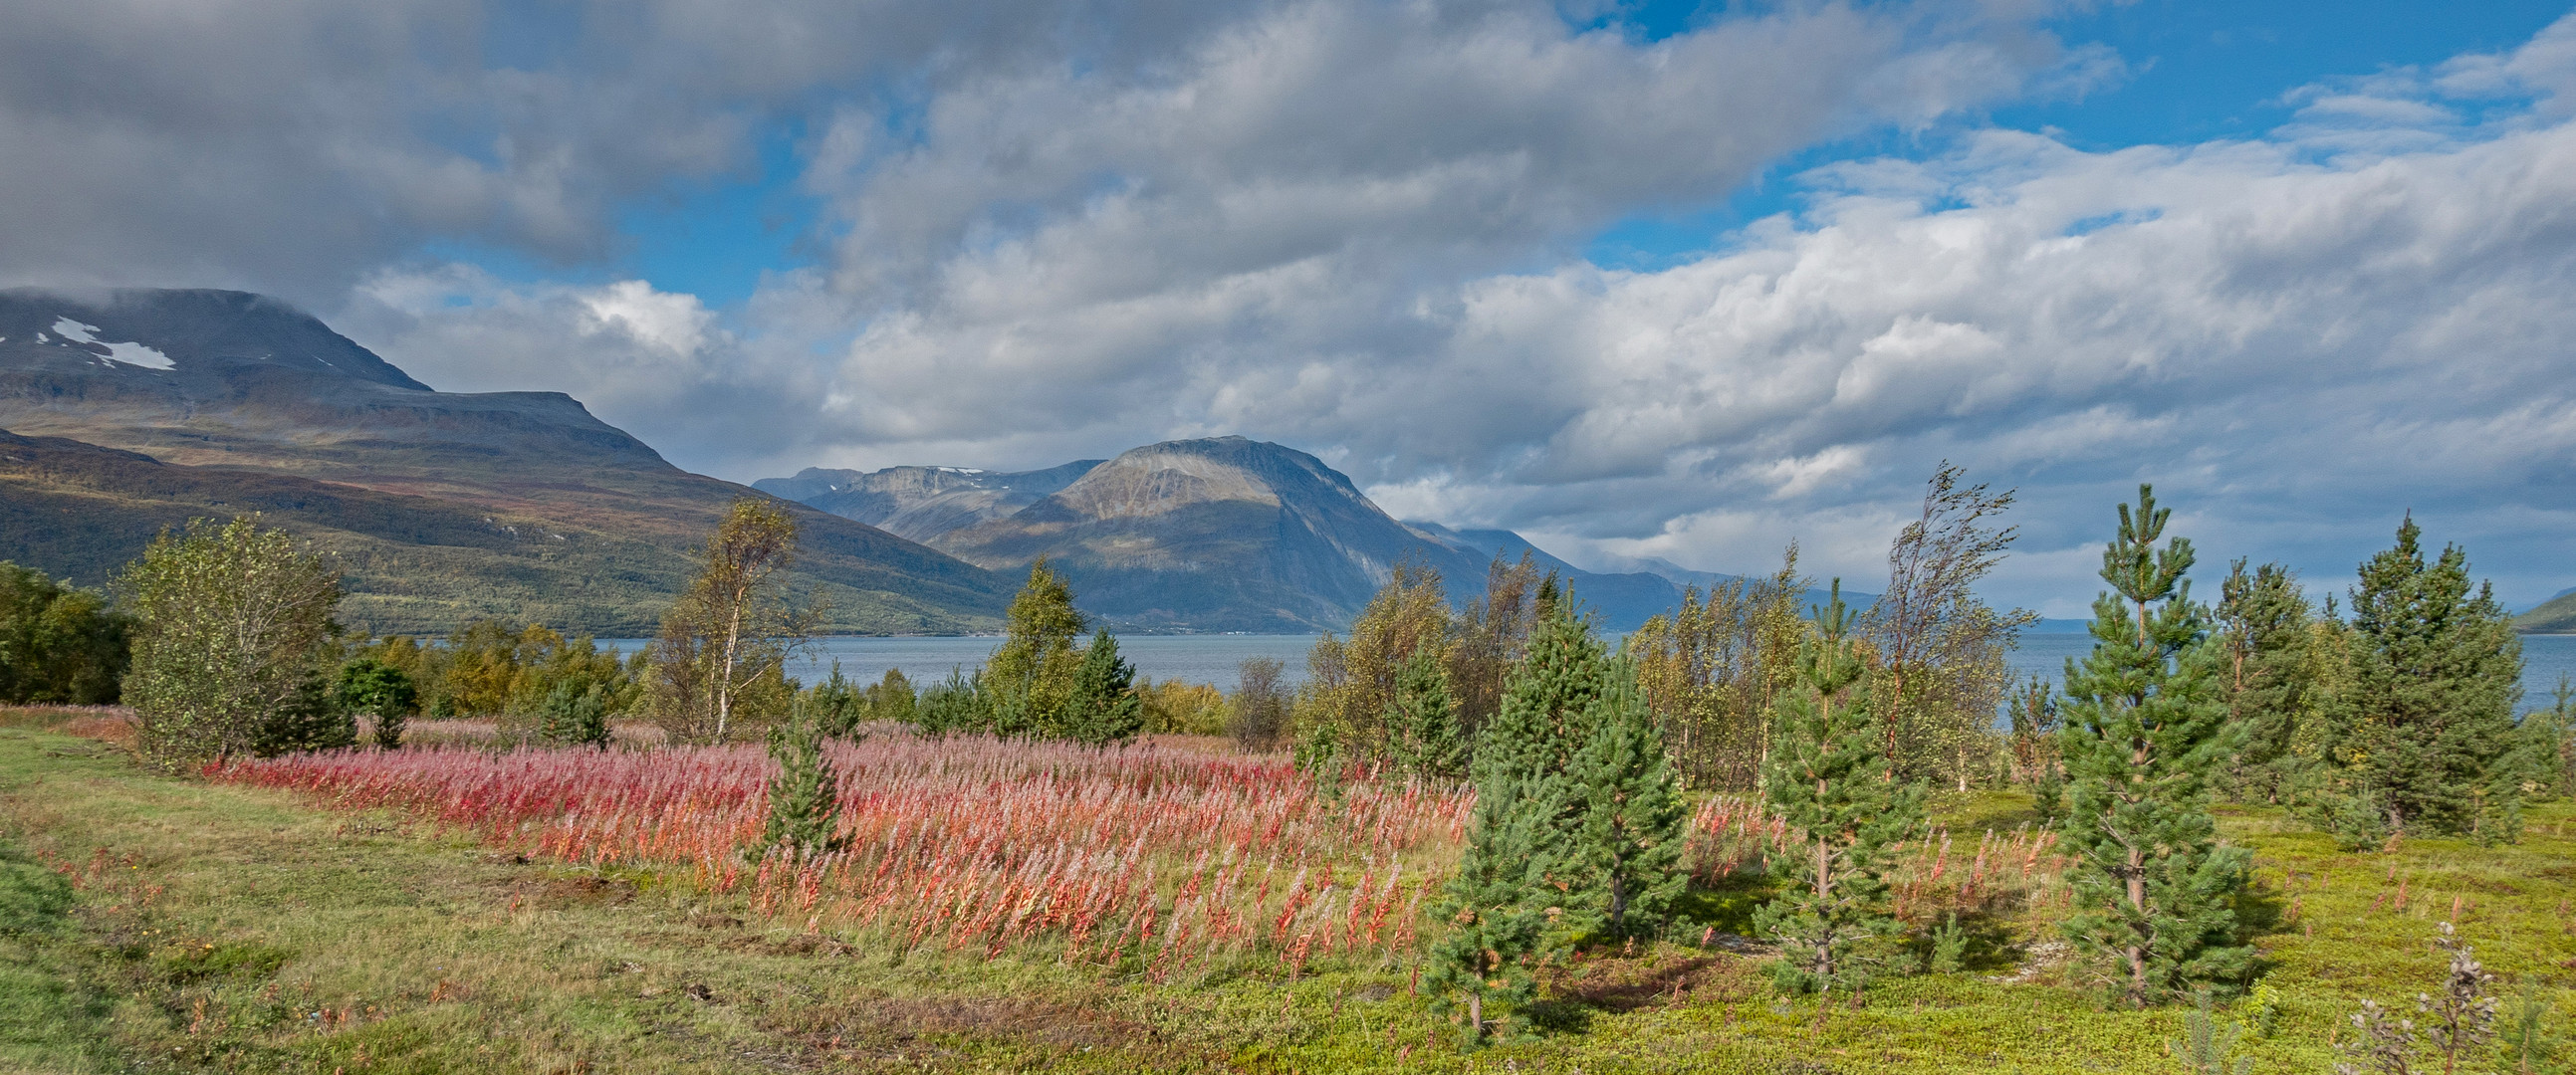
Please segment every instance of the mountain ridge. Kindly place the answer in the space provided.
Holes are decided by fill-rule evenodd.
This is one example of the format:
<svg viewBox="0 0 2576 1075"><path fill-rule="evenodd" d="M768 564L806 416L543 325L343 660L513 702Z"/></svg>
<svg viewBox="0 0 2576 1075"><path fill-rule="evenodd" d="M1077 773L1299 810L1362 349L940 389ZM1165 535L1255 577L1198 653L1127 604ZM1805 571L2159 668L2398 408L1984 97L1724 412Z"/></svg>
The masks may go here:
<svg viewBox="0 0 2576 1075"><path fill-rule="evenodd" d="M1410 561L1439 571L1454 604L1478 597L1493 559L1515 560L1526 550L1542 568L1558 572L1612 629L1625 629L1679 603L1680 587L1655 575L1584 572L1507 530L1455 530L1435 523L1397 521L1369 500L1350 479L1307 452L1236 436L1162 442L1138 447L1105 462L1087 460L1039 471L1003 473L953 467L903 467L865 473L808 468L795 477L754 483L777 494L805 492L808 505L847 512L844 486L859 485L882 492L925 473L943 475L931 484L1011 489L1019 507L989 496L976 518L940 529L924 508L946 492L916 494L912 501L866 501L858 510L902 516L919 527L906 535L996 571L1017 571L1041 555L1066 574L1082 607L1126 629L1177 631L1310 631L1343 629L1399 563ZM1069 476L1060 487L1028 495Z"/></svg>
<svg viewBox="0 0 2576 1075"><path fill-rule="evenodd" d="M525 607L561 615L555 626L613 634L646 632L694 570L694 550L734 498L767 494L674 467L655 450L561 393L438 393L287 303L238 291L136 290L89 296L16 288L0 292L0 425L14 459L0 476L0 505L18 526L0 527L0 557L87 582L96 566L78 562L64 534L84 531L98 548L134 549L162 524L259 504L282 524L327 532L351 572L351 619L405 633L443 633L462 619ZM1011 581L880 529L798 505L805 543L790 586L833 603L826 629L856 633L962 633L996 628ZM462 520L544 534L534 549L453 543ZM82 511L141 530L124 538L76 525ZM436 526L384 529L381 521L416 509Z"/></svg>

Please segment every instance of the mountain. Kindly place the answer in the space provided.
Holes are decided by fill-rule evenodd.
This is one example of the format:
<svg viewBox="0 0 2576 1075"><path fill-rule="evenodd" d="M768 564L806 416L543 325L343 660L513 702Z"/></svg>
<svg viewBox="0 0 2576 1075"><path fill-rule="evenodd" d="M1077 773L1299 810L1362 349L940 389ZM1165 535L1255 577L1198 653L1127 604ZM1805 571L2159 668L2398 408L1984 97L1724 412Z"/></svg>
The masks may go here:
<svg viewBox="0 0 2576 1075"><path fill-rule="evenodd" d="M1344 629L1400 562L1415 561L1440 570L1454 602L1480 595L1487 567L1498 553L1514 559L1526 548L1564 575L1612 629L1625 629L1676 603L1678 589L1650 575L1595 575L1574 569L1507 531L1462 531L1397 521L1368 500L1348 479L1309 454L1238 436L1150 444L1105 462L1085 461L1027 474L996 474L957 468L905 467L864 474L815 470L759 484L784 496L802 491L804 503L907 528L933 547L995 571L1017 572L1042 554L1068 576L1085 611L1132 630L1297 632Z"/></svg>
<svg viewBox="0 0 2576 1075"><path fill-rule="evenodd" d="M807 468L791 478L755 480L754 488L917 541L1010 515L1045 496L1060 491L1104 461L1082 460L1039 471L1007 473L953 467L899 466L872 472Z"/></svg>
<svg viewBox="0 0 2576 1075"><path fill-rule="evenodd" d="M274 299L233 291L155 290L79 295L0 290L0 557L95 585L166 524L257 509L341 556L350 592L343 621L376 632L438 633L474 616L498 615L609 635L643 635L694 571L694 552L731 500L759 492L673 467L651 448L560 393L438 393L307 314ZM997 627L1012 581L890 533L821 511L796 507L804 543L791 586L829 603L828 630L867 633L952 633Z"/></svg>
<svg viewBox="0 0 2576 1075"><path fill-rule="evenodd" d="M2576 589L2571 589L2516 617L2513 622L2515 629L2524 633L2547 634L2576 634Z"/></svg>

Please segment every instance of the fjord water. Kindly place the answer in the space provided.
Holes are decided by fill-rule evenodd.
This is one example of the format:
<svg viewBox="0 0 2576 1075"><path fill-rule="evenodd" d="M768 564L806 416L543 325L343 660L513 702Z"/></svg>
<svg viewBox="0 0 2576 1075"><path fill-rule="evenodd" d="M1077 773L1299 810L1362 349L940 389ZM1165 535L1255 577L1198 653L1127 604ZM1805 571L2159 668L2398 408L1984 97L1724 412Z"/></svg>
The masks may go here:
<svg viewBox="0 0 2576 1075"><path fill-rule="evenodd" d="M1292 687L1304 681L1307 654L1319 635L1123 635L1118 640L1122 655L1137 667L1140 678L1210 683L1231 691L1243 659L1268 656L1283 663L1282 684ZM899 668L919 687L945 678L952 668L972 674L1002 640L995 636L905 637L832 637L814 639L789 673L809 683L819 679L837 659L846 678L863 683L878 681L889 668ZM2522 637L2525 668L2523 709L2546 707L2561 677L2576 677L2576 635L2531 635ZM2091 648L2091 636L2080 632L2025 634L2009 659L2017 682L2035 675L2053 684L2061 679L2067 658L2081 659ZM642 640L606 640L603 644L630 653Z"/></svg>

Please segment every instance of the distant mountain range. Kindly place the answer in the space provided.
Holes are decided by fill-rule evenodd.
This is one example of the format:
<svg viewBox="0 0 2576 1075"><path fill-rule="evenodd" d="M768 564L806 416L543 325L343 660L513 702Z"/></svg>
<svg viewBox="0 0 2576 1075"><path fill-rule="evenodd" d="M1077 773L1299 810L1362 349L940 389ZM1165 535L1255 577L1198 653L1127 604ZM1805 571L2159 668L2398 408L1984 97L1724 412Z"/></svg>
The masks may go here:
<svg viewBox="0 0 2576 1075"><path fill-rule="evenodd" d="M910 537L984 568L1014 573L1043 555L1067 575L1084 609L1126 627L1178 631L1300 632L1344 629L1400 562L1414 562L1439 570L1455 603L1479 596L1491 561L1530 553L1541 567L1558 572L1610 630L1626 630L1679 603L1682 587L1726 578L1673 570L1687 583L1655 572L1599 573L1580 570L1508 530L1458 530L1431 523L1398 521L1376 506L1346 477L1305 452L1238 436L1148 444L1106 461L1085 460L1039 471L1006 473L951 467L906 466L871 472L808 469L791 478L756 480L754 487Z"/></svg>
<svg viewBox="0 0 2576 1075"><path fill-rule="evenodd" d="M695 569L693 552L729 502L754 490L674 468L651 448L560 393L438 393L310 316L276 300L234 291L150 290L83 296L0 290L0 557L94 586L139 552L161 526L254 510L340 554L350 592L342 619L371 632L442 632L471 617L493 615L612 635L644 635ZM824 511L797 509L805 540L793 586L830 604L829 628L852 633L951 633L994 629L1015 581L889 533Z"/></svg>

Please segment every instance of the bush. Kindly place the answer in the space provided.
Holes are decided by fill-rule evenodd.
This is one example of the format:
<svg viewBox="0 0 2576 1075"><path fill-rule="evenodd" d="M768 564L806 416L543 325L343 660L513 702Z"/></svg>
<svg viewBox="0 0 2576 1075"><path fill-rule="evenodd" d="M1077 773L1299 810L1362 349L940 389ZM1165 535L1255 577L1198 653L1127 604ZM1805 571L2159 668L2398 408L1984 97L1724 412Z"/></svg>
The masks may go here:
<svg viewBox="0 0 2576 1075"><path fill-rule="evenodd" d="M42 573L0 560L0 704L109 704L119 699L119 683L129 662L128 621L108 608L104 595L53 581Z"/></svg>
<svg viewBox="0 0 2576 1075"><path fill-rule="evenodd" d="M342 666L336 687L340 706L351 713L366 713L373 717L375 742L384 749L398 749L408 717L419 710L417 692L410 676L401 669L369 656L361 656Z"/></svg>
<svg viewBox="0 0 2576 1075"><path fill-rule="evenodd" d="M353 746L356 741L356 723L353 715L339 703L339 697L318 671L301 678L286 700L277 706L259 725L251 743L251 752L260 757Z"/></svg>
<svg viewBox="0 0 2576 1075"><path fill-rule="evenodd" d="M332 648L333 614L342 593L337 573L322 554L303 552L285 532L261 528L255 515L218 527L206 520L193 520L183 532L164 531L118 581L135 614L131 668L124 695L137 713L137 745L147 759L167 769L338 738L332 721L348 719L326 700L330 692L319 677Z"/></svg>
<svg viewBox="0 0 2576 1075"><path fill-rule="evenodd" d="M1248 658L1240 665L1238 687L1231 701L1227 731L1243 749L1261 751L1276 749L1288 725L1290 702L1279 681L1285 665L1273 658Z"/></svg>

